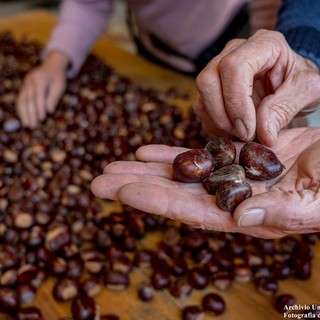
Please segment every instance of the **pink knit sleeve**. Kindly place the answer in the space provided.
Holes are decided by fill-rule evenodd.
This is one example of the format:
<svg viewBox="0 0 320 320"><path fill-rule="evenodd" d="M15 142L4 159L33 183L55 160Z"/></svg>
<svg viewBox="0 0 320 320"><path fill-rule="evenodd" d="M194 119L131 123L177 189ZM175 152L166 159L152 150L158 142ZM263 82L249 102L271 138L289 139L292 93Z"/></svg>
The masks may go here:
<svg viewBox="0 0 320 320"><path fill-rule="evenodd" d="M79 71L91 48L98 39L104 30L108 18L112 10L112 0L64 0L61 5L58 22L51 34L50 39L43 52L43 58L50 52L55 51L59 51L67 55L71 62L70 67L67 73L67 77L74 77Z"/></svg>

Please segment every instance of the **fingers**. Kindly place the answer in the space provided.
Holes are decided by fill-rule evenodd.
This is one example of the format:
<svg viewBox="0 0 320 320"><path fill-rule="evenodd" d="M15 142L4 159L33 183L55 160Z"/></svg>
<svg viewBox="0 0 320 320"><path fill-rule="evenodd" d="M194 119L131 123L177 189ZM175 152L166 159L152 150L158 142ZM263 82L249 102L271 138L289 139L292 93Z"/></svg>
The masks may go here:
<svg viewBox="0 0 320 320"><path fill-rule="evenodd" d="M189 194L177 189L169 189L163 186L148 184L138 183L125 184L119 191L119 200L125 204L143 211L161 216L167 218L177 220L197 228L212 230L219 232L239 232L261 238L278 238L284 235L284 233L272 227L249 227L243 228L237 226L231 214L220 209L216 205L214 196L206 195Z"/></svg>
<svg viewBox="0 0 320 320"><path fill-rule="evenodd" d="M61 97L65 90L66 86L65 80L63 79L62 79L59 81L54 82L49 90L48 89L46 104L46 111L51 114L55 109L58 104Z"/></svg>
<svg viewBox="0 0 320 320"><path fill-rule="evenodd" d="M64 74L58 71L50 70L46 70L45 67L39 67L26 76L17 100L17 112L21 119L22 125L26 127L35 128L38 123L44 120L47 113L52 113L57 105L66 87L66 82Z"/></svg>
<svg viewBox="0 0 320 320"><path fill-rule="evenodd" d="M279 44L284 40L282 36L277 33L272 33L272 39L269 39L270 33L262 31L253 36L249 40L227 55L220 61L220 75L223 92L224 103L228 114L236 130L238 137L243 140L249 140L253 138L255 134L256 126L255 107L252 99L253 91L253 81L259 76L272 69L278 61L279 56L283 53Z"/></svg>
<svg viewBox="0 0 320 320"><path fill-rule="evenodd" d="M193 103L192 107L195 113L199 118L201 122L203 131L207 133L210 136L227 136L231 138L232 138L232 134L223 130L218 123L215 122L219 119L216 115L212 120L207 109L203 101L200 96L198 96ZM223 115L227 118L229 117L225 114ZM231 126L229 130L232 130Z"/></svg>
<svg viewBox="0 0 320 320"><path fill-rule="evenodd" d="M232 220L231 215L223 211L217 207L213 196L206 195L202 197L181 191L177 188L171 188L169 189L163 186L150 184L148 185L140 183L131 183L123 186L119 191L119 198L122 203L132 206L141 210L171 219L175 219L184 223L197 227L220 231L234 230L236 226Z"/></svg>
<svg viewBox="0 0 320 320"><path fill-rule="evenodd" d="M293 118L304 108L314 106L320 103L320 75L312 69L305 69L306 64L301 63L302 66L297 68L294 72L295 74L287 77L280 87L276 90L274 94L267 97L262 101L257 111L257 134L261 142L268 146L273 146L277 140L279 131L290 123Z"/></svg>
<svg viewBox="0 0 320 320"><path fill-rule="evenodd" d="M19 95L17 102L17 112L21 120L22 125L26 127L31 127L32 123L31 116L32 112L32 108L29 97L30 95L28 87L23 87ZM30 106L31 107L30 114L29 113Z"/></svg>
<svg viewBox="0 0 320 320"><path fill-rule="evenodd" d="M229 42L221 53L210 61L209 63L196 79L196 83L202 102L202 104L198 102L194 105L195 112L200 118L204 126L204 130L209 134L220 135L224 135L227 133L234 136L236 135L235 129L226 109L223 94L224 89L220 77L220 61L231 52L240 46L245 40L241 39L236 39Z"/></svg>
<svg viewBox="0 0 320 320"><path fill-rule="evenodd" d="M21 118L22 124L26 127L35 128L37 124L45 118L46 111L45 98L46 83L41 79L37 79L39 78L32 73L27 75L22 88L19 95L17 103L17 110L18 114Z"/></svg>
<svg viewBox="0 0 320 320"><path fill-rule="evenodd" d="M221 54L212 60L196 79L197 86L203 103L196 102L194 109L204 124L204 128L209 134L213 132L228 133L243 140L252 140L257 132L259 140L271 147L275 143L278 131L289 123L296 114L304 107L314 106L320 102L320 75L303 58L295 54L290 48L281 33L261 30L247 40L232 43L225 48Z"/></svg>
<svg viewBox="0 0 320 320"><path fill-rule="evenodd" d="M269 227L276 228L283 234L303 233L319 231L320 219L318 213L320 209L320 203L319 199L316 199L316 192L309 190L295 191L287 191L276 190L263 193L247 199L239 205L234 214L235 222L241 227L249 227L258 226L267 228Z"/></svg>
<svg viewBox="0 0 320 320"><path fill-rule="evenodd" d="M139 182L140 183L149 186L153 186L155 185L160 186L168 190L175 189L179 190L180 189L189 194L199 195L206 194L204 189L201 184L189 183L190 184L169 180L166 178L160 176L148 175L141 175L133 173L109 173L98 176L94 179L91 184L91 190L95 196L105 199L114 200L119 200L119 190L125 185Z"/></svg>
<svg viewBox="0 0 320 320"><path fill-rule="evenodd" d="M152 145L147 145L139 148L136 152L136 156L137 160L148 162L169 163L169 164L173 162L174 158L179 154L188 150L187 148L177 147L171 147L164 145L154 145L150 144Z"/></svg>
<svg viewBox="0 0 320 320"><path fill-rule="evenodd" d="M150 175L157 176L168 179L172 179L172 170L171 165L163 163L147 163L132 161L117 161L109 164L104 168L103 173L106 174L127 174L146 175Z"/></svg>

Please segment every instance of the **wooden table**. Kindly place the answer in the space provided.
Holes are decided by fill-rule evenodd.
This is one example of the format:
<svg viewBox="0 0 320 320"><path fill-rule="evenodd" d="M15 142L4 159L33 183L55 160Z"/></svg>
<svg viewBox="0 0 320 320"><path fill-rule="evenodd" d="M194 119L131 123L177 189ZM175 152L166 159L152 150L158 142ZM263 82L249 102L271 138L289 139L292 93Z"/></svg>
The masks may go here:
<svg viewBox="0 0 320 320"><path fill-rule="evenodd" d="M180 319L181 308L186 305L200 303L202 297L206 292L218 291L212 287L200 292L195 290L186 300L173 299L167 291L157 292L154 302L144 303L138 300L136 293L136 285L142 280L148 278L142 270L135 270L131 276L132 284L128 290L117 292L105 290L96 299L101 307L102 313L114 312L120 315L122 320L175 320ZM179 88L183 92L188 92L194 97L196 92L193 80L154 65L137 56L130 54L119 48L105 39L101 39L93 49L93 53L115 68L121 74L136 82L150 86L160 90L165 90L174 86ZM271 304L271 299L256 292L252 283L243 284L235 283L230 289L221 293L227 304L227 311L218 318L224 320L272 320L283 319L283 315L275 312ZM55 17L43 11L36 11L26 14L15 16L0 20L0 30L9 30L18 38L26 34L30 39L35 39L44 44L47 40L50 32L55 23ZM289 292L297 296L299 305L305 305L316 304L320 307L320 285L317 281L320 277L320 257L318 244L313 265L313 276L311 280L303 281L294 279L281 282L281 292ZM46 320L56 320L63 316L70 316L70 303L56 303L51 296L52 281L48 281L41 287L34 304L40 307ZM205 320L210 319L207 315Z"/></svg>

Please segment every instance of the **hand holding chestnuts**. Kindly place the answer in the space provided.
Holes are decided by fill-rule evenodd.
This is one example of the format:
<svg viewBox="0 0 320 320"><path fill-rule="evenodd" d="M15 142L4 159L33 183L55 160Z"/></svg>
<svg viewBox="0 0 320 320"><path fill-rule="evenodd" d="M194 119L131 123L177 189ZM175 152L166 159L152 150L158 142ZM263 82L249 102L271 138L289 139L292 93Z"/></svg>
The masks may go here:
<svg viewBox="0 0 320 320"><path fill-rule="evenodd" d="M245 143L240 152L239 159L239 165L234 164L236 156L236 147L231 139L223 137L216 137L209 141L204 149L195 149L184 152L178 155L174 160L172 166L173 178L178 181L191 183L192 182L201 182L209 194L215 195L217 205L222 209L226 211L233 212L240 203L252 195L252 186L244 179L247 177L251 179L260 181L272 179L280 175L285 168L273 151L258 143L254 142Z"/></svg>

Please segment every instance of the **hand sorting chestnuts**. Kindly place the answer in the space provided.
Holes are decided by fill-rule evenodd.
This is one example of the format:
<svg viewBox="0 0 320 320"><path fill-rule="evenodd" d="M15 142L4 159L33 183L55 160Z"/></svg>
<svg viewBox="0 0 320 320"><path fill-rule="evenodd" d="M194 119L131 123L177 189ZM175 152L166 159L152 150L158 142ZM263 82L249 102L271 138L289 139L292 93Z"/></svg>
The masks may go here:
<svg viewBox="0 0 320 320"><path fill-rule="evenodd" d="M232 140L226 137L216 137L207 143L204 149L193 149L179 154L174 160L172 165L173 177L176 180L189 183L196 182L201 182L209 194L215 195L217 205L225 211L233 212L240 203L246 199L252 196L252 186L244 179L247 177L254 180L270 180L280 175L285 167L271 150L258 143L252 142L245 143L240 152L239 159L239 165L234 164L236 157L236 148Z"/></svg>

